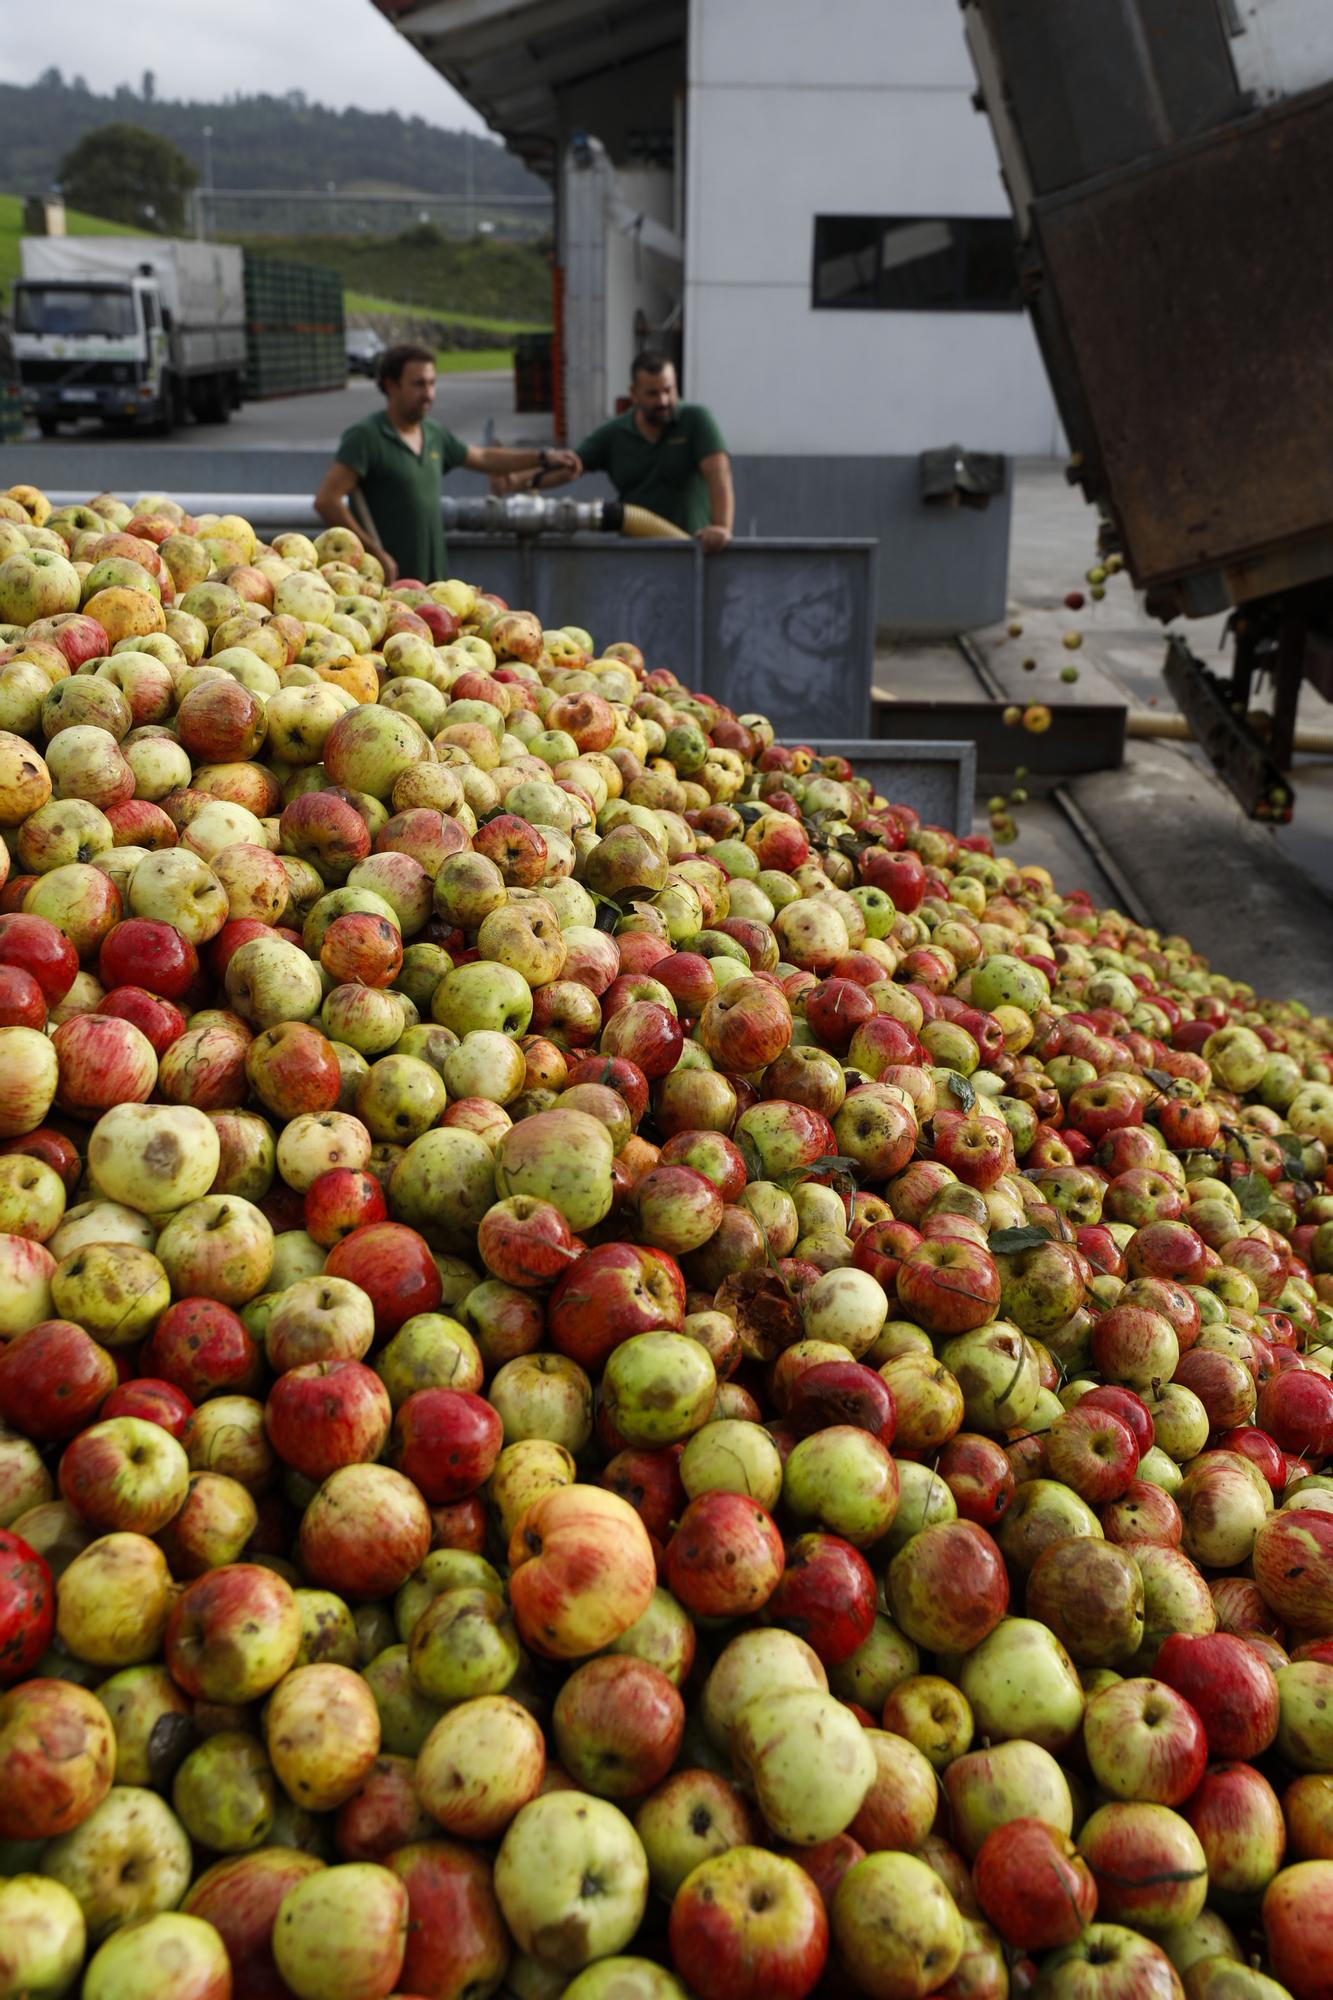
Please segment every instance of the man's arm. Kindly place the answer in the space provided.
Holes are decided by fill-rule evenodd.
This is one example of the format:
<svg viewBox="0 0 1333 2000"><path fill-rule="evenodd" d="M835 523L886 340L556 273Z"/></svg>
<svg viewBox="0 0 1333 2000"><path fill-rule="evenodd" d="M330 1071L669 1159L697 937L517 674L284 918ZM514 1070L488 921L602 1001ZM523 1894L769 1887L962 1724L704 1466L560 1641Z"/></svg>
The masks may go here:
<svg viewBox="0 0 1333 2000"><path fill-rule="evenodd" d="M470 469L494 475L543 474L542 484L562 484L578 476L582 468L577 454L565 449L550 449L512 448L468 446L463 463Z"/></svg>
<svg viewBox="0 0 1333 2000"><path fill-rule="evenodd" d="M729 454L720 450L701 460L699 468L707 484L711 519L709 525L698 531L697 538L706 552L714 552L726 546L732 535L734 520L734 490Z"/></svg>
<svg viewBox="0 0 1333 2000"><path fill-rule="evenodd" d="M568 483L581 476L585 469L574 453L574 465L539 467L527 471L492 475L491 490L499 495L538 489L548 491Z"/></svg>
<svg viewBox="0 0 1333 2000"><path fill-rule="evenodd" d="M382 564L387 582L391 584L397 579L397 565L391 554L367 532L366 526L354 514L348 504L349 497L359 488L359 474L352 468L336 458L327 470L314 498L314 506L321 519L331 526L343 527L356 534L366 548Z"/></svg>
<svg viewBox="0 0 1333 2000"><path fill-rule="evenodd" d="M535 489L549 490L564 485L586 473L607 470L609 438L615 426L609 422L598 427L584 437L573 451L547 452L547 466L540 465L531 471L494 475L492 482L492 492L503 493Z"/></svg>

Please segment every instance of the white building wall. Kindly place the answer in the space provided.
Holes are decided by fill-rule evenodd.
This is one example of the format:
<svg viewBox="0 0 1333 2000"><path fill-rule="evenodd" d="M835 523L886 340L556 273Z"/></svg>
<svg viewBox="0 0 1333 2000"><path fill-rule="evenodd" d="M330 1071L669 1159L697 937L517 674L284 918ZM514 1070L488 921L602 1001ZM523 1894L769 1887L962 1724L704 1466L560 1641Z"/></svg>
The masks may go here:
<svg viewBox="0 0 1333 2000"><path fill-rule="evenodd" d="M1025 314L815 310L812 304L813 222L817 214L1007 215L989 124L971 108L974 81L956 5L938 0L691 0L687 124L685 339L686 394L713 407L735 454L896 455L958 440L973 448L1042 454L1058 449L1058 422L1036 344Z"/></svg>
<svg viewBox="0 0 1333 2000"><path fill-rule="evenodd" d="M611 413L616 399L627 392L630 364L636 348L635 317L642 311L651 326L661 323L678 294L680 275L677 264L665 262L621 225L620 206L670 227L673 219L674 181L669 169L616 170L600 147L595 147L591 164L578 166L563 160L559 188L565 281L565 419L569 437L576 442Z"/></svg>
<svg viewBox="0 0 1333 2000"><path fill-rule="evenodd" d="M609 408L628 391L631 360L642 343L635 335L636 315L642 311L650 327L662 324L679 292L680 270L643 246L635 234L609 223L608 228L606 383ZM639 168L618 170L616 192L629 206L671 229L674 221L674 177L669 168Z"/></svg>
<svg viewBox="0 0 1333 2000"><path fill-rule="evenodd" d="M1264 101L1323 85L1333 73L1333 11L1326 0L1237 0L1236 21L1230 46L1239 82Z"/></svg>

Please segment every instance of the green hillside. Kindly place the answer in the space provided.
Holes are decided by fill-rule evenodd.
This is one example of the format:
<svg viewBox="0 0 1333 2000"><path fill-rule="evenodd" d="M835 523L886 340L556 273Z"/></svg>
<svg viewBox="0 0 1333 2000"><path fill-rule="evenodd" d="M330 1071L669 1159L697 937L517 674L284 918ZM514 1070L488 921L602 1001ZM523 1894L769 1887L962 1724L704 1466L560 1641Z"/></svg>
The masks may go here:
<svg viewBox="0 0 1333 2000"><path fill-rule="evenodd" d="M336 268L343 278L349 310L404 313L507 333L545 329L550 323L551 287L549 257L540 247L485 239L456 241L427 223L388 239L372 240L334 235L238 238L257 255Z"/></svg>
<svg viewBox="0 0 1333 2000"><path fill-rule="evenodd" d="M23 202L21 197L10 194L0 194L0 299L7 308L9 288L19 272L19 244L23 231ZM75 211L68 211L66 219L67 233L71 235L125 235L139 232Z"/></svg>

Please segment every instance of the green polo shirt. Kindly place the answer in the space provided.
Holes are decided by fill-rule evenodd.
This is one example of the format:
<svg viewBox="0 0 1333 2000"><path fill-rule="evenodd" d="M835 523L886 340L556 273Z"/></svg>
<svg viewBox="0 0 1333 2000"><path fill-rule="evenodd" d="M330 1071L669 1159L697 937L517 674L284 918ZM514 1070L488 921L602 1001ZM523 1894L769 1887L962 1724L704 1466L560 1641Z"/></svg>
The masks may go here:
<svg viewBox="0 0 1333 2000"><path fill-rule="evenodd" d="M679 404L672 425L655 441L642 435L632 409L594 429L578 447L578 454L587 470L607 473L622 502L647 508L691 534L710 524L711 516L707 485L699 467L704 459L727 450L714 416L704 405Z"/></svg>
<svg viewBox="0 0 1333 2000"><path fill-rule="evenodd" d="M336 451L336 459L355 473L380 540L397 562L400 576L428 583L444 579L448 575L441 515L441 484L443 476L465 462L468 447L449 430L429 419L422 420L422 453L411 451L383 410L346 429Z"/></svg>

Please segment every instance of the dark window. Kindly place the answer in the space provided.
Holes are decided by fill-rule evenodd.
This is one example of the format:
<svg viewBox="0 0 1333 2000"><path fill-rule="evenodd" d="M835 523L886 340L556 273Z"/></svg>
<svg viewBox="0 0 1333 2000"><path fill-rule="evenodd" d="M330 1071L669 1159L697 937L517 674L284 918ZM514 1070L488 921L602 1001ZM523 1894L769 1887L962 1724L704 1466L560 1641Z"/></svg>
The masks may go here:
<svg viewBox="0 0 1333 2000"><path fill-rule="evenodd" d="M138 329L132 293L128 289L79 287L72 285L54 285L47 289L39 284L28 284L15 291L15 326L21 332L75 337L90 334L118 337L136 334Z"/></svg>
<svg viewBox="0 0 1333 2000"><path fill-rule="evenodd" d="M1006 218L820 216L815 218L813 300L815 308L933 312L946 311L1015 311L1021 309L1012 223Z"/></svg>

